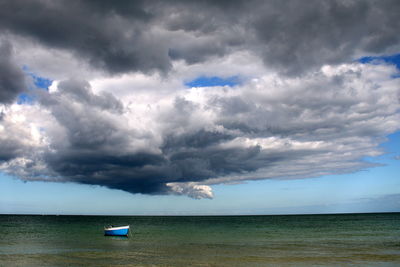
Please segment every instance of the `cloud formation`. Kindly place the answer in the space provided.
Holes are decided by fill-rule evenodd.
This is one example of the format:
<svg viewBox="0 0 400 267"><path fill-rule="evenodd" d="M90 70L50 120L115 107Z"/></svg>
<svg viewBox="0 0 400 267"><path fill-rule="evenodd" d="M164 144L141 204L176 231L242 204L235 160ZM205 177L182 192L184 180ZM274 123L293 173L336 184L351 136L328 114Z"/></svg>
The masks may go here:
<svg viewBox="0 0 400 267"><path fill-rule="evenodd" d="M115 3L100 1L3 1L0 5L0 28L5 42L0 49L0 99L1 105L0 130L0 169L24 180L71 182L104 186L134 193L187 195L194 198L213 198L211 185L274 178L285 179L302 178L357 171L375 165L362 159L383 153L379 147L387 135L400 129L399 88L398 70L390 64L363 64L354 60L361 56L398 52L400 42L397 32L400 25L397 18L400 6L396 1L310 1L303 3L296 1L119 1ZM27 64L36 75L49 74L48 78L55 81L48 91L31 89L35 101L17 105L14 100L27 83L21 67ZM198 77L238 77L242 83L233 86L185 87Z"/></svg>
<svg viewBox="0 0 400 267"><path fill-rule="evenodd" d="M204 62L214 57L221 57L234 51L247 50L260 56L266 65L286 74L299 74L311 68L316 69L325 64L343 63L361 53L386 53L399 50L399 38L397 30L400 26L397 18L400 8L398 1L309 1L305 3L297 1L121 1L114 3L107 3L103 1L76 1L72 4L65 1L57 1L53 2L36 0L27 2L19 1L3 1L0 6L0 28L5 32L35 40L44 46L68 51L87 62L93 67L116 73L140 71L145 73L155 71L168 72L172 67L174 61L183 60L189 64Z"/></svg>
<svg viewBox="0 0 400 267"><path fill-rule="evenodd" d="M43 118L31 126L41 130L40 137L31 150L21 150L13 154L14 160L5 161L2 168L27 180L66 181L88 184L101 185L134 193L157 194L185 194L195 198L212 197L210 185L244 181L250 179L283 178L301 178L321 175L356 171L374 165L361 160L366 156L375 156L382 153L378 147L386 135L399 129L398 96L398 79L386 79L379 81L374 77L378 69L387 78L395 71L393 67L356 64L349 64L336 67L327 66L300 79L269 75L236 88L218 87L193 88L172 93L155 101L152 97L146 102L138 102L128 106L108 92L94 93L88 82L77 80L62 81L49 92L40 91L40 102L30 108L37 111L23 114L29 122L32 115ZM35 140L33 134L27 139Z"/></svg>

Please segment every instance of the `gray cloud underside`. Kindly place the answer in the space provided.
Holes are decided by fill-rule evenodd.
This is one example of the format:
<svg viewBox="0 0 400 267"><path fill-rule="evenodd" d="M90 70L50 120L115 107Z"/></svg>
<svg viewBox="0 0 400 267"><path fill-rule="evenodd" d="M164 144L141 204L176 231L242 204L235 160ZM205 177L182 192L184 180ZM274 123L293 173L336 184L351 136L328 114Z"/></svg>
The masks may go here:
<svg viewBox="0 0 400 267"><path fill-rule="evenodd" d="M171 68L173 60L184 60L190 64L204 61L212 57L219 57L237 50L248 50L262 57L265 64L286 74L300 74L325 64L341 63L357 56L361 53L384 53L399 50L399 21L400 5L398 1L290 1L110 1L38 1L1 1L0 6L0 29L4 32L27 37L37 41L45 46L69 51L88 62L94 67L116 73L135 71L149 72L156 71L167 72Z"/></svg>
<svg viewBox="0 0 400 267"><path fill-rule="evenodd" d="M17 66L13 61L13 53L12 46L9 42L0 40L0 99L0 103L10 103L15 100L16 96L20 93L26 90L26 79L22 69Z"/></svg>

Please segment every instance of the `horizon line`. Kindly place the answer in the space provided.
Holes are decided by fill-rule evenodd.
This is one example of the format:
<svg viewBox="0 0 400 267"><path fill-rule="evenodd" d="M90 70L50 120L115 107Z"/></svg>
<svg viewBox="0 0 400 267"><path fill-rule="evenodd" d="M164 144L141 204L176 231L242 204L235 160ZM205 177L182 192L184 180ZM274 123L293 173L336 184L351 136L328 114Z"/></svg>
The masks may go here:
<svg viewBox="0 0 400 267"><path fill-rule="evenodd" d="M0 213L0 216L99 216L106 217L104 216L125 217L224 217L224 216L228 217L251 216L296 216L319 215L339 215L372 214L393 214L400 213L400 211L383 211L381 212L350 212L328 213L304 213L272 214L195 214L189 215L175 214L163 215L159 214L149 215L143 215L139 214L135 215L118 215L96 214L50 214L28 213Z"/></svg>

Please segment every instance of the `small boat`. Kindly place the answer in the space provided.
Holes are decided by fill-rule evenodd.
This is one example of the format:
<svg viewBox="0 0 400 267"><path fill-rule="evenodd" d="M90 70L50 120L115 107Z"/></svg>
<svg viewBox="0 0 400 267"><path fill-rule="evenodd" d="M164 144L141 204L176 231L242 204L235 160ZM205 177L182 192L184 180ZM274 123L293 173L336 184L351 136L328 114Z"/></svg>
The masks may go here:
<svg viewBox="0 0 400 267"><path fill-rule="evenodd" d="M129 230L129 225L125 226L109 226L104 228L104 235L107 236L128 236Z"/></svg>

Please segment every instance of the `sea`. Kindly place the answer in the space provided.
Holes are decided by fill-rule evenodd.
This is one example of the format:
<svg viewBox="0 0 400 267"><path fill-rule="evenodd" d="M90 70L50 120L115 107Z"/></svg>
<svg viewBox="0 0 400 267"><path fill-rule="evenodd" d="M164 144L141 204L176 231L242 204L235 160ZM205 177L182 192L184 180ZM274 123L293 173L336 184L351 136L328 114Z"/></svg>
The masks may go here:
<svg viewBox="0 0 400 267"><path fill-rule="evenodd" d="M381 213L379 214L354 214L259 216L82 216L0 215L0 266L247 266L400 266L400 213ZM131 229L129 237L116 237L104 236L104 226L111 225L129 225Z"/></svg>

